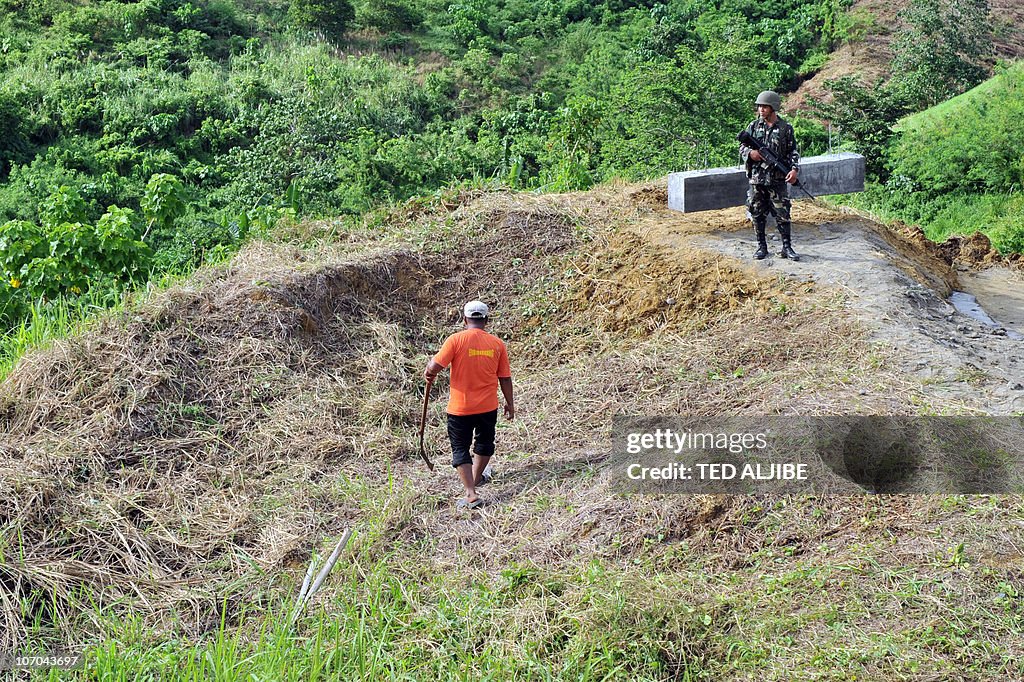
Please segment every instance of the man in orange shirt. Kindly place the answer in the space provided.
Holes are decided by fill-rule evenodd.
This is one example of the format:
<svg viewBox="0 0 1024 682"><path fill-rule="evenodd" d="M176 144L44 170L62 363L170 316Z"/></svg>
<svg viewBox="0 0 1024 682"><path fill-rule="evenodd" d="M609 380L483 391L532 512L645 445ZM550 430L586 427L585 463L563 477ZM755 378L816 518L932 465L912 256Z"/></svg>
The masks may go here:
<svg viewBox="0 0 1024 682"><path fill-rule="evenodd" d="M483 504L474 488L488 480L488 463L495 450L494 442L498 405L497 389L499 385L505 401L504 414L508 420L514 419L515 412L510 368L506 346L500 339L485 331L489 313L488 307L480 301L471 301L464 306L464 330L448 337L439 352L428 363L423 376L431 382L441 370L451 364L450 397L447 410L448 416L447 429L453 453L453 464L465 488L465 498L459 501L458 507L473 509ZM477 457L470 455L470 445Z"/></svg>

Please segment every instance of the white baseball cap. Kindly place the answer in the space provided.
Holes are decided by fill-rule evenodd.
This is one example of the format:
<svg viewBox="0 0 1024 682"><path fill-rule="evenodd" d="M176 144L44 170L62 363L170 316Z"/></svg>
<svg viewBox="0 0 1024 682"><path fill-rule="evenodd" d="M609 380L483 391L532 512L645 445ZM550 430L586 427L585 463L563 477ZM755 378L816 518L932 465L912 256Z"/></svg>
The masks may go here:
<svg viewBox="0 0 1024 682"><path fill-rule="evenodd" d="M474 300L465 304L464 309L464 317L471 319L486 319L489 314L488 306L484 303L478 300Z"/></svg>

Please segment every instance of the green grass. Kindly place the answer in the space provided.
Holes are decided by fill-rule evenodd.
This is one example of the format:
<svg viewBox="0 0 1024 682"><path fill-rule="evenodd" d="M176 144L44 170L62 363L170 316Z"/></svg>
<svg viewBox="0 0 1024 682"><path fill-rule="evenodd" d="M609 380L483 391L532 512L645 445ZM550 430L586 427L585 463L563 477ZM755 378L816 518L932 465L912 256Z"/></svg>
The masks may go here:
<svg viewBox="0 0 1024 682"><path fill-rule="evenodd" d="M41 347L54 340L68 337L81 327L84 321L105 309L104 301L96 297L90 297L88 294L74 299L60 299L48 302L38 301L32 304L29 314L20 324L4 334L0 335L0 381L7 377L20 358L31 349Z"/></svg>
<svg viewBox="0 0 1024 682"><path fill-rule="evenodd" d="M934 241L942 241L953 234L970 235L977 231L985 233L1000 253L1024 252L1024 195L1016 193L1008 195L985 195L967 198L954 202L938 211L934 218L924 227L926 235Z"/></svg>
<svg viewBox="0 0 1024 682"><path fill-rule="evenodd" d="M911 133L935 127L945 121L953 120L974 108L978 102L983 102L995 92L1011 87L1013 83L1024 82L1024 61L1018 61L1007 68L1004 72L986 80L973 88L959 95L926 110L910 115L900 120L896 128L902 132Z"/></svg>
<svg viewBox="0 0 1024 682"><path fill-rule="evenodd" d="M224 608L214 629L196 641L152 634L130 620L110 620L109 639L87 651L84 670L65 674L71 679L136 680L575 680L699 680L700 662L688 662L678 643L691 639L690 626L706 629L699 613L659 608L647 595L637 602L637 576L597 568L570 576L529 567L512 567L498 576L479 575L465 584L441 573L429 574L416 564L385 557L365 572L352 566L336 568L330 598L292 627L288 618L289 604L281 602L274 607ZM656 582L641 585L652 590Z"/></svg>
<svg viewBox="0 0 1024 682"><path fill-rule="evenodd" d="M716 551L681 541L656 540L629 562L593 557L555 566L513 562L489 571L478 567L471 547L441 558L429 539L397 542L384 531L417 516L414 498L392 479L388 495L372 495L373 484L347 479L337 490L357 498L365 518L322 591L293 626L290 616L303 566L263 575L269 587L253 600L226 598L204 617L206 633L189 638L190 617L182 612L181 628L155 632L130 612L120 614L95 606L103 638L87 647L82 671L39 671L34 679L128 681L355 680L520 680L573 681L820 680L1017 679L1024 673L1016 637L1024 623L1020 608L1021 592L1001 570L983 562L984 534L969 539L960 531L937 528L921 540L937 539L911 566L900 559L901 536L874 533L891 525L883 507L867 510L859 522L867 541L780 545L770 539L795 530L786 507L816 504L812 499L777 502L743 520L765 541L747 553L742 566L724 570ZM978 506L973 497L950 496L942 514L972 510L982 523L996 506Z"/></svg>
<svg viewBox="0 0 1024 682"><path fill-rule="evenodd" d="M44 347L51 342L75 335L105 316L123 312L131 295L104 291L100 292L86 292L80 296L35 302L31 305L29 313L18 325L4 333L0 333L0 382L6 379L20 359L31 350ZM145 294L164 289L183 280L187 275L181 272L169 272L153 278L147 285ZM229 261L232 254L220 254L221 260L209 259L209 265Z"/></svg>
<svg viewBox="0 0 1024 682"><path fill-rule="evenodd" d="M970 236L978 231L988 236L994 248L1003 254L1024 253L1024 195L1019 192L1008 194L949 195L916 204L912 196L908 201L900 195L889 192L884 186L869 184L864 193L834 198L838 204L845 205L869 212L873 218L888 224L897 221L920 225L928 238L939 243L954 235Z"/></svg>
<svg viewBox="0 0 1024 682"><path fill-rule="evenodd" d="M995 75L971 90L928 109L904 118L897 127L899 133L886 152L891 175L884 186L868 186L867 192L843 202L866 208L882 217L920 225L931 240L941 241L952 235L970 235L979 231L987 235L1000 253L1024 252L1024 197L1021 193L1024 180L1024 164L1018 151L1024 138L1020 132L1021 90L1024 85L1024 61L997 69Z"/></svg>
<svg viewBox="0 0 1024 682"><path fill-rule="evenodd" d="M285 589L276 604L224 605L210 631L194 641L147 630L130 618L108 621L107 639L87 650L85 669L71 673L39 672L35 679L162 680L613 680L792 679L797 670L803 679L853 680L868 679L908 680L970 673L980 679L1011 678L1024 672L1014 654L1013 632L1022 625L1013 587L996 580L984 591L986 569L936 556L932 565L899 567L878 562L885 545L857 544L832 561L791 559L782 548L769 547L753 555L750 568L736 572L710 570L706 558L681 551L670 569L648 561L628 570L599 559L570 571L515 564L496 574L432 570L404 551L373 560L372 546L342 560L329 584L330 594L291 627ZM975 604L957 593L971 580Z"/></svg>

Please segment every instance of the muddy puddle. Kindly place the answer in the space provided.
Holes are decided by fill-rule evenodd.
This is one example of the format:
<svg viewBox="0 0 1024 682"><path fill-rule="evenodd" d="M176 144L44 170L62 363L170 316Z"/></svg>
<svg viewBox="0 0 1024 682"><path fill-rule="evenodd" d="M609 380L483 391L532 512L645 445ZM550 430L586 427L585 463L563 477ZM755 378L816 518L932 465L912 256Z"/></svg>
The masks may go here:
<svg viewBox="0 0 1024 682"><path fill-rule="evenodd" d="M987 325L1006 329L1008 336L1019 340L1024 339L1024 273L998 267L994 267L983 270L960 272L958 276L962 291L954 292L949 302L961 312Z"/></svg>

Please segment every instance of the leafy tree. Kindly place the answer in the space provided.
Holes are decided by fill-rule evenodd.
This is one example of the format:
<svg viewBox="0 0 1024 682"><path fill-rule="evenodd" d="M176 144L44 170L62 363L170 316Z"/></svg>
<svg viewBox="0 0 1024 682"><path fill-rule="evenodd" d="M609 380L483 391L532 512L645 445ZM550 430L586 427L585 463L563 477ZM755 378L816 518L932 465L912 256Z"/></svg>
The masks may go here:
<svg viewBox="0 0 1024 682"><path fill-rule="evenodd" d="M531 94L511 99L504 107L483 112L484 120L478 134L478 145L500 157L495 169L500 177L512 187L526 186L528 179L536 176L550 148L549 131L553 129L552 120L555 114L550 111L550 93Z"/></svg>
<svg viewBox="0 0 1024 682"><path fill-rule="evenodd" d="M826 82L833 96L829 103L812 99L811 104L817 115L833 124L844 141L866 157L866 171L873 179L883 181L888 177L886 154L896 134L893 127L900 118L912 111L899 89L882 82L866 85L855 77L848 76Z"/></svg>
<svg viewBox="0 0 1024 682"><path fill-rule="evenodd" d="M594 164L592 160L596 151L596 135L601 117L600 103L590 97L585 96L571 101L557 111L547 145L549 160L540 177L541 185L548 191L571 191L588 188L595 180L592 170Z"/></svg>
<svg viewBox="0 0 1024 682"><path fill-rule="evenodd" d="M454 0L447 8L449 21L447 31L456 44L463 47L469 46L476 38L488 35L488 26L492 13L490 5L486 0Z"/></svg>
<svg viewBox="0 0 1024 682"><path fill-rule="evenodd" d="M988 0L913 0L902 16L908 25L907 30L901 33L894 46L894 56L891 66L894 88L911 109L916 110L927 108L958 94L981 82L987 75L985 61L992 53L991 25Z"/></svg>
<svg viewBox="0 0 1024 682"><path fill-rule="evenodd" d="M607 116L602 151L602 166L607 176L618 170L632 177L641 177L652 173L733 162L737 152L735 135L753 116L751 101L758 91L773 83L759 80L771 71L753 40L718 44L700 53L681 45L672 61L662 59L639 64L612 95L613 111Z"/></svg>
<svg viewBox="0 0 1024 682"><path fill-rule="evenodd" d="M355 9L349 0L291 0L288 16L289 23L298 28L321 31L331 38L339 38L355 16Z"/></svg>

